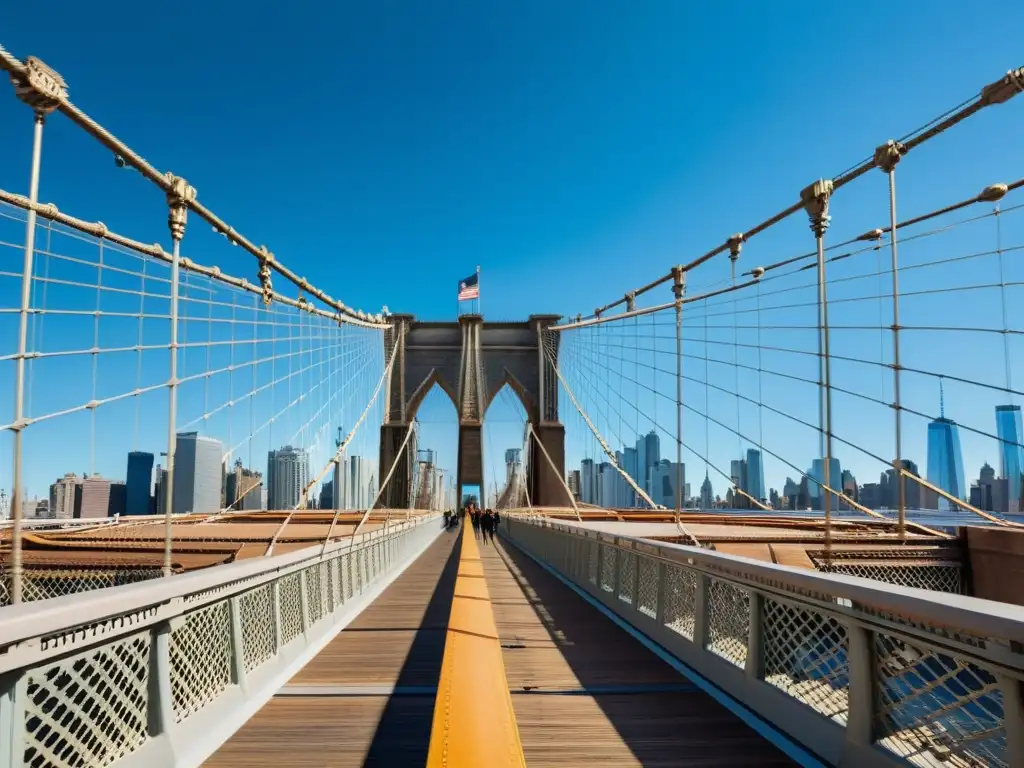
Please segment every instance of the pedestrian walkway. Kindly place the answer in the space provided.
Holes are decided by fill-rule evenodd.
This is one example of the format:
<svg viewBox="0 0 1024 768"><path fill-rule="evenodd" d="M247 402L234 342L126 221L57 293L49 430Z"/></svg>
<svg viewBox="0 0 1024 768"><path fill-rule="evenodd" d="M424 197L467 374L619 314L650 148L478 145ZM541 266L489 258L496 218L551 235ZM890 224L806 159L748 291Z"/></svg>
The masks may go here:
<svg viewBox="0 0 1024 768"><path fill-rule="evenodd" d="M599 765L603 768L642 766L646 768L789 766L793 762L734 715L699 689L513 545L499 538L497 544L480 548L524 754L529 768Z"/></svg>
<svg viewBox="0 0 1024 768"><path fill-rule="evenodd" d="M254 765L303 767L424 766L429 742L435 694L443 656L445 632L452 601L458 558L457 531L444 533L348 627L335 638L205 764L211 768L241 768Z"/></svg>

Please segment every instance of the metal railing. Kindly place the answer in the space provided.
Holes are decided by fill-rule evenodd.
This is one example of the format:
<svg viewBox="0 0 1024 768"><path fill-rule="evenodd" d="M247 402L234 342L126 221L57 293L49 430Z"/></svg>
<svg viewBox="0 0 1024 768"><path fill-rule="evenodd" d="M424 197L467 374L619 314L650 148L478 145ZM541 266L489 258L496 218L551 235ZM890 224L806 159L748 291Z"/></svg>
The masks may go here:
<svg viewBox="0 0 1024 768"><path fill-rule="evenodd" d="M1024 607L795 569L673 544L596 532L574 523L505 516L504 534L513 542L641 632L722 691L829 764L845 766L921 766L950 768L1024 765L1024 709L1022 705Z"/></svg>
<svg viewBox="0 0 1024 768"><path fill-rule="evenodd" d="M321 549L320 545L272 558L259 558L153 582L4 608L0 617L0 766L184 766L201 764L283 684L347 624L441 533L436 515L400 522Z"/></svg>

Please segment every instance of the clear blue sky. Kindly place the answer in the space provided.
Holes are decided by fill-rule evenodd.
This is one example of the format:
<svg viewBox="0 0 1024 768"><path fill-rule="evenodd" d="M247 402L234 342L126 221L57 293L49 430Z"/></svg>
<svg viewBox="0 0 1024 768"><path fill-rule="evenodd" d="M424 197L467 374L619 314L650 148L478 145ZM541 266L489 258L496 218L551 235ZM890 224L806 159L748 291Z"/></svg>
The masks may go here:
<svg viewBox="0 0 1024 768"><path fill-rule="evenodd" d="M65 75L72 99L160 167L187 177L208 205L315 283L352 305L375 311L383 305L430 320L453 317L456 281L482 265L483 312L488 319L519 319L532 312L586 313L794 201L800 187L861 161L881 141L915 128L1022 61L1019 42L1024 10L1005 5L998 19L970 5L945 1L894 19L892 4L865 2L830 7L744 3L380 3L210 4L188 0L170 8L115 1L100 5L25 3L0 9L0 41L17 56L38 55ZM60 118L47 125L42 199L146 241L168 243L161 197ZM987 183L1024 176L1024 152L1019 141L1023 98L907 159L901 187L907 215L974 193ZM24 192L31 128L29 112L9 95L0 102L0 188ZM845 237L886 222L881 175L861 197L851 192L841 215L837 197L833 233ZM256 267L193 222L184 250L254 280ZM803 215L780 236L746 248L742 269L811 244ZM507 407L508 428L490 437L499 451L521 440L513 408ZM28 469L31 492L42 492L45 480L79 466ZM441 425L435 438L444 463L453 466L454 429ZM964 457L969 477L996 454L980 445ZM428 422L447 419L443 398L431 398L421 415ZM724 262L711 265L696 283L712 284L727 273ZM766 461L767 484L779 487L787 471ZM803 443L786 449L801 466L811 459ZM850 459L855 473L871 476L874 465ZM990 418L977 412L978 427L995 428ZM923 436L913 458L924 464ZM5 286L4 307L16 296Z"/></svg>

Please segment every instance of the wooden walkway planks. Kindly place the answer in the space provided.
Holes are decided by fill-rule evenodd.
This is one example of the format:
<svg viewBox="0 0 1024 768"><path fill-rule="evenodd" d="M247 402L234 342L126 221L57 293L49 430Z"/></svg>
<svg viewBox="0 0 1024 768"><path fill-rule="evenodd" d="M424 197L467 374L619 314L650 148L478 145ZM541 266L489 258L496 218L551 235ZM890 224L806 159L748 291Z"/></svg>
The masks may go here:
<svg viewBox="0 0 1024 768"><path fill-rule="evenodd" d="M425 765L434 706L434 693L415 695L338 695L337 686L437 686L458 561L455 533L444 533L380 597L289 681L289 686L334 685L334 690L325 689L326 695L276 695L205 764L211 768L239 768L258 765L295 767Z"/></svg>
<svg viewBox="0 0 1024 768"><path fill-rule="evenodd" d="M792 766L790 760L731 713L702 692L512 545L481 544L481 552L524 753L530 768L555 767L599 763L603 766ZM599 686L634 691L589 694L585 691Z"/></svg>

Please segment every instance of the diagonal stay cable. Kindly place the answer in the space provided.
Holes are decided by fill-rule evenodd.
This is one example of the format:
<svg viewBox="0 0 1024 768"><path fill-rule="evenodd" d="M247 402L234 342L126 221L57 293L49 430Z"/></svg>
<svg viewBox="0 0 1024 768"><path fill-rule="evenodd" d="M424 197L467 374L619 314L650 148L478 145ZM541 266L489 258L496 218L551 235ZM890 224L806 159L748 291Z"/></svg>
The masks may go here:
<svg viewBox="0 0 1024 768"><path fill-rule="evenodd" d="M416 427L416 421L412 420L408 427L404 438L398 450L386 476L380 485L377 492L364 512L350 536L350 548L354 549L356 536L369 517L392 477L402 457L408 443ZM326 538L322 547L321 554L325 552L330 540L338 513L336 512ZM386 513L385 526L390 516L390 509Z"/></svg>
<svg viewBox="0 0 1024 768"><path fill-rule="evenodd" d="M654 502L651 498L619 464L611 448L580 405L575 395L565 380L556 361L548 349L544 349L544 353L547 358L570 400L594 435L611 464L638 496L653 509L664 508ZM696 546L700 546L696 536L681 523L677 522L680 531L690 538Z"/></svg>
<svg viewBox="0 0 1024 768"><path fill-rule="evenodd" d="M301 494L299 503L289 513L276 531L264 554L269 556L285 528L298 510L305 508L310 490L325 477L330 468L336 464L353 438L377 399L384 383L390 375L400 345L396 344L390 359L381 376L369 401L353 427L342 442L337 448L334 455L326 464L319 474L305 486ZM329 529L328 537L333 530L340 510L336 510Z"/></svg>

